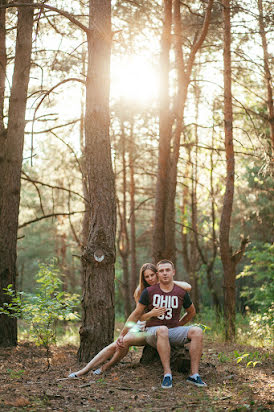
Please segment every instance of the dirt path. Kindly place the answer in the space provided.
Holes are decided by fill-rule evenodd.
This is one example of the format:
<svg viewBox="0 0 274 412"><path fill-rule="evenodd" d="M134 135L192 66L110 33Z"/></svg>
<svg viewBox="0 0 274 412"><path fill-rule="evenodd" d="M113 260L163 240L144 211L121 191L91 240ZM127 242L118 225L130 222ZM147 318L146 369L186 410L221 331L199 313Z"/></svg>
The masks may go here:
<svg viewBox="0 0 274 412"><path fill-rule="evenodd" d="M140 350L130 352L123 362L104 375L95 377L90 374L80 379L68 380L64 379L70 371L78 369L76 354L77 348L70 346L54 348L51 361L52 365L49 371L46 371L46 362L43 351L30 343L19 344L17 348L0 349L0 411L116 411L175 411L179 412L196 411L263 411L274 410L273 397L273 366L269 352L254 348L235 345L213 344L206 342L200 372L202 377L208 383L208 388L197 388L184 382L187 376L177 373L173 373L173 388L164 390L160 388L162 373L160 365L143 366L139 364ZM260 362L254 367L246 367L245 359L238 365L234 353L235 349L240 353L253 353Z"/></svg>

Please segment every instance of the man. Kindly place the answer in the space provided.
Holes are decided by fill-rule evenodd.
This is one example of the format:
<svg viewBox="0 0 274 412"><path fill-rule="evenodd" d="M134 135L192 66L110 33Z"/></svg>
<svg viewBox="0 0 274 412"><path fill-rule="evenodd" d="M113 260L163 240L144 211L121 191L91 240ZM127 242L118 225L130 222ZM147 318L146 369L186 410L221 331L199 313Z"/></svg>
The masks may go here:
<svg viewBox="0 0 274 412"><path fill-rule="evenodd" d="M198 327L188 326L190 327L183 326L193 318L196 312L193 304L187 292L175 285L173 281L175 271L173 263L167 260L162 260L157 264L159 284L146 288L142 293L138 304L135 309L129 317L117 341L117 347L123 347L123 338L129 329L127 323L136 322L141 316L146 308L149 312L154 307L165 307L165 313L157 317L152 318L147 322L146 337L146 342L157 349L164 369L164 378L162 384L162 388L172 388L172 376L170 366L170 344L177 345L182 345L190 340L191 376L187 377L187 382L202 387L208 386L202 380L198 372L199 364L202 352L202 330ZM183 305L186 312L180 319L180 313Z"/></svg>

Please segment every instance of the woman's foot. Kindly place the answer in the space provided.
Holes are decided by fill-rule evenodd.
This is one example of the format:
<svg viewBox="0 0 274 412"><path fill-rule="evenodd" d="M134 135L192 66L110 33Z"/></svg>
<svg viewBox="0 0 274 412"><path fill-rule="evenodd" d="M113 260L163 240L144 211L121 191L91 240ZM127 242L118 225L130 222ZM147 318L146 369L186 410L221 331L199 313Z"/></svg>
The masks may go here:
<svg viewBox="0 0 274 412"><path fill-rule="evenodd" d="M78 377L76 373L74 372L72 373L70 373L68 377L69 378L77 378Z"/></svg>
<svg viewBox="0 0 274 412"><path fill-rule="evenodd" d="M94 372L93 370L93 375L99 375L103 373L103 370L100 368L96 369Z"/></svg>

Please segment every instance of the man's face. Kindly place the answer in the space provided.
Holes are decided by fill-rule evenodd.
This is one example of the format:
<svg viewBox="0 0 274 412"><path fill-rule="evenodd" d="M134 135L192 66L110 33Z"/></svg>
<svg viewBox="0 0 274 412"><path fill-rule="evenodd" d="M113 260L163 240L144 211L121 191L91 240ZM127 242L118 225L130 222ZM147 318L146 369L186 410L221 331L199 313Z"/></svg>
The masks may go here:
<svg viewBox="0 0 274 412"><path fill-rule="evenodd" d="M158 276L160 283L165 284L165 285L171 283L175 274L175 271L170 263L163 263L165 264L160 264L158 267Z"/></svg>

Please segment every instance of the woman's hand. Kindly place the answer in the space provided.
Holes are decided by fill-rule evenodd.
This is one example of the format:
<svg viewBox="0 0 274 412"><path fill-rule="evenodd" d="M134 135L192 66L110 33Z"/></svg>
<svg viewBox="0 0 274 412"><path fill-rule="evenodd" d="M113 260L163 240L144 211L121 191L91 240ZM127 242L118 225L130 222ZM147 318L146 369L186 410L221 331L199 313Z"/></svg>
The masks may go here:
<svg viewBox="0 0 274 412"><path fill-rule="evenodd" d="M149 313L151 317L157 317L162 315L166 312L166 308L164 307L154 307Z"/></svg>
<svg viewBox="0 0 274 412"><path fill-rule="evenodd" d="M121 349L125 347L124 340L123 341L123 336L119 336L116 341L116 347L117 349Z"/></svg>

